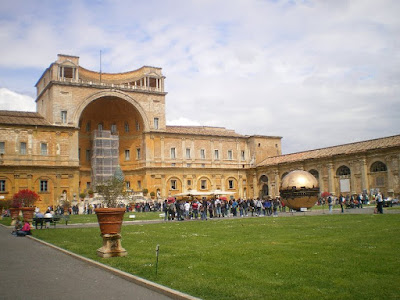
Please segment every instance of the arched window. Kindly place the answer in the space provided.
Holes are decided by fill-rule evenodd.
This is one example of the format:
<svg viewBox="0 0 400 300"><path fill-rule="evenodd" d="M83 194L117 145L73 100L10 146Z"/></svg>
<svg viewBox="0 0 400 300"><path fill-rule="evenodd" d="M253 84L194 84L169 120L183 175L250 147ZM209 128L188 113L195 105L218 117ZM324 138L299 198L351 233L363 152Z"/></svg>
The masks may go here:
<svg viewBox="0 0 400 300"><path fill-rule="evenodd" d="M342 165L344 166L339 167L337 170L336 175L339 176L346 176L351 174L350 169L346 166Z"/></svg>
<svg viewBox="0 0 400 300"><path fill-rule="evenodd" d="M387 171L387 167L384 163L380 161L377 161L375 162L371 165L370 172L382 172Z"/></svg>
<svg viewBox="0 0 400 300"><path fill-rule="evenodd" d="M268 177L266 175L262 175L260 178L260 182L267 183L268 181Z"/></svg>
<svg viewBox="0 0 400 300"><path fill-rule="evenodd" d="M317 180L319 178L319 174L317 170L313 169L312 169L308 172L311 173Z"/></svg>

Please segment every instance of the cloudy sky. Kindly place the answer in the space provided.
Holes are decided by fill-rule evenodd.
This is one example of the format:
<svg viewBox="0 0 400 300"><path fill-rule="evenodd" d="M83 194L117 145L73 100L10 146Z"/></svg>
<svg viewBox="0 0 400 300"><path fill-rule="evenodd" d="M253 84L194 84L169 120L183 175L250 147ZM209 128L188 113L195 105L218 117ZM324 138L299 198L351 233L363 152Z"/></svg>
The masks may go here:
<svg viewBox="0 0 400 300"><path fill-rule="evenodd" d="M205 125L226 127L242 134L282 136L283 153L288 153L400 134L400 0L328 0L324 1L302 0L239 0L121 1L38 1L0 1L0 109L34 111L35 84L45 69L56 60L58 53L80 56L80 66L99 71L99 51L102 50L102 70L109 73L130 71L145 65L161 67L166 78L167 103L166 107L167 121L169 125Z"/></svg>

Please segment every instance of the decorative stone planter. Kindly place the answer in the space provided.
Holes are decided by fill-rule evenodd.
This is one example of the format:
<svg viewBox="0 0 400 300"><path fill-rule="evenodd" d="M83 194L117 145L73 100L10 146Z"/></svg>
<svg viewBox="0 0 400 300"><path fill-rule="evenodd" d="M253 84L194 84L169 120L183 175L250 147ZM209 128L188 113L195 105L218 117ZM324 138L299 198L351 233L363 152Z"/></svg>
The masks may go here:
<svg viewBox="0 0 400 300"><path fill-rule="evenodd" d="M35 210L35 207L21 207L21 209L23 217L23 221L26 222L26 221L29 222L31 229L33 229L32 223Z"/></svg>
<svg viewBox="0 0 400 300"><path fill-rule="evenodd" d="M125 212L125 208L97 208L95 210L100 228L102 239L103 237L103 246L97 250L98 256L105 258L126 256L127 252L121 245L121 230L123 218Z"/></svg>
<svg viewBox="0 0 400 300"><path fill-rule="evenodd" d="M9 211L10 209L11 220L12 218L11 226L15 226L17 218L18 218L20 212L20 208L10 208Z"/></svg>

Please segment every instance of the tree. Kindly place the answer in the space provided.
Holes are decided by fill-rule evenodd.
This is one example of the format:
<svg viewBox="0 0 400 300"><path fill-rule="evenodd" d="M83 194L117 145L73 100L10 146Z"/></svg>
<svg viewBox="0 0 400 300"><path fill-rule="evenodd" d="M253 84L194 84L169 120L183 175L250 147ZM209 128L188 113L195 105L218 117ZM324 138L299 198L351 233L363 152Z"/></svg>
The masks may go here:
<svg viewBox="0 0 400 300"><path fill-rule="evenodd" d="M126 193L125 188L124 177L120 168L118 168L115 173L114 176L102 183L96 186L96 192L103 197L103 202L106 207L117 207L119 197L123 197Z"/></svg>
<svg viewBox="0 0 400 300"><path fill-rule="evenodd" d="M35 192L28 189L24 189L14 194L13 198L13 202L12 206L15 207L33 207L34 203L40 199L39 195Z"/></svg>

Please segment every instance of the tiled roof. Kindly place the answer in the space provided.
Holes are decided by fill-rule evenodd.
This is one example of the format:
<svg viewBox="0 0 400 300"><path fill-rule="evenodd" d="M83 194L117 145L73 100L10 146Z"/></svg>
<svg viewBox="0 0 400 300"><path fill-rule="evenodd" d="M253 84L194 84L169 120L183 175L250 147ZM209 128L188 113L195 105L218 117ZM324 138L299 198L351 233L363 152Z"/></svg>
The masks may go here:
<svg viewBox="0 0 400 300"><path fill-rule="evenodd" d="M357 153L361 153L369 150L390 148L393 147L400 147L400 135L358 142L325 148L290 154L272 157L268 158L261 162L258 166L267 166L311 159L317 159L327 157L331 157L337 155L343 155Z"/></svg>
<svg viewBox="0 0 400 300"><path fill-rule="evenodd" d="M0 109L0 124L17 125L24 125L43 126L47 126L51 124L45 120L41 115L35 112L10 111L1 111Z"/></svg>
<svg viewBox="0 0 400 300"><path fill-rule="evenodd" d="M166 126L166 133L181 134L191 134L195 135L214 136L238 137L246 137L237 133L233 130L231 130L221 127L198 126Z"/></svg>

